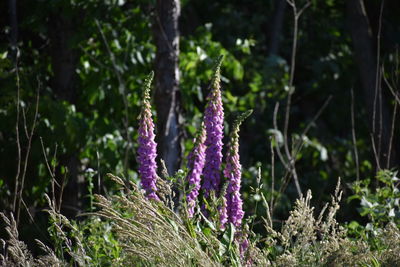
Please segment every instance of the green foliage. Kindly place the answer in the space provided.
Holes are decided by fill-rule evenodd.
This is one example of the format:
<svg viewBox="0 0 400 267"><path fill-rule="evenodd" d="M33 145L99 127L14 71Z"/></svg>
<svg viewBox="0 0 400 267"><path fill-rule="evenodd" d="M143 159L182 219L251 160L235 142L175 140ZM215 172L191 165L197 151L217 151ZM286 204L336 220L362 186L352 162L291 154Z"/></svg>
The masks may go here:
<svg viewBox="0 0 400 267"><path fill-rule="evenodd" d="M398 187L399 183L399 179L397 176L397 171L385 170L379 170L376 175L374 180L366 179L352 183L351 187L355 194L347 199L350 201L356 199L360 201L360 207L358 210L361 216L367 216L371 223L368 227L372 229L375 227L382 227L390 222L400 225L400 205L399 207L400 193Z"/></svg>

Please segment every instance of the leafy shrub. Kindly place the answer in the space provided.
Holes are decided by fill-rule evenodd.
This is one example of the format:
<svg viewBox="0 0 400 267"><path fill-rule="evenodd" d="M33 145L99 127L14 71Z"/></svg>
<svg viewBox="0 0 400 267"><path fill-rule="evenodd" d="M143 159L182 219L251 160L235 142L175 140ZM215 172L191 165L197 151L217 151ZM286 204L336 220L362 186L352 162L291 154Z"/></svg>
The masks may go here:
<svg viewBox="0 0 400 267"><path fill-rule="evenodd" d="M366 179L354 182L351 186L355 194L347 200L360 199L360 205L359 212L361 216L367 216L372 224L368 227L379 226L383 226L390 222L400 225L400 192L398 188L400 179L397 176L397 171L385 170L379 170L376 175L374 182L375 182L375 188L372 188L371 179Z"/></svg>

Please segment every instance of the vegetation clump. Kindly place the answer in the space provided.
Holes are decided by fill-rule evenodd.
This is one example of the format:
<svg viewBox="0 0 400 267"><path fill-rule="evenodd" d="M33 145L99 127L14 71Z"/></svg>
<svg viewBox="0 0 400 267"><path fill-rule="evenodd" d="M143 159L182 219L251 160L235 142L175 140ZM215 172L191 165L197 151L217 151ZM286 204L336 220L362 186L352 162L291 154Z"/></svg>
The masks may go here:
<svg viewBox="0 0 400 267"><path fill-rule="evenodd" d="M239 155L239 126L252 112L242 113L233 124L224 165L222 162L222 137L223 111L219 81L221 58L216 64L205 116L192 150L188 156L187 168L180 170L172 177L168 177L168 170L163 171L166 180L159 177L156 172L155 149L156 145L149 96L152 74L146 78L143 109L139 120L138 157L141 186L108 173L108 176L118 187L119 193L111 196L93 195L96 209L82 215L83 220L73 221L61 214L54 199L47 198L50 223L49 231L52 242L47 245L37 239L37 244L42 250L42 256L34 256L19 238L16 221L12 215L1 214L9 238L2 241L4 251L0 256L0 265L5 266L160 266L400 266L400 235L398 215L398 202L383 198L382 191L387 196L396 197L398 193L396 172L380 171L376 177L385 185L374 192L368 191L368 183L353 183L354 197L362 200L361 215L368 215L371 221L368 227L353 224L341 225L336 219L342 197L342 188L339 180L329 203L324 206L317 217L311 202L312 197L311 190L297 199L288 219L280 226L274 224L270 213L271 209L263 193L256 189L255 193L259 194L266 214L262 219L265 232L263 236L254 232L253 227L256 221L254 217L244 217L241 189L242 172ZM392 205L388 210L383 207L384 202ZM256 180L261 180L260 171Z"/></svg>

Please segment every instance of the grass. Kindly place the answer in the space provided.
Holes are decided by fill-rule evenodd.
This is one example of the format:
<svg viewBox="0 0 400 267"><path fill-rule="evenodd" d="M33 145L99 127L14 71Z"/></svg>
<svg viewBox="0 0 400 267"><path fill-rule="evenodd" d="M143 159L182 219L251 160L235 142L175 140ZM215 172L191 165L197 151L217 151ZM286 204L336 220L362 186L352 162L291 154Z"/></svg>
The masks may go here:
<svg viewBox="0 0 400 267"><path fill-rule="evenodd" d="M121 188L120 194L108 197L94 195L97 211L84 214L84 219L78 222L70 220L58 212L49 198L49 212L51 222L50 233L54 243L46 245L37 239L37 242L44 254L34 257L29 251L23 241L19 240L17 227L13 215L7 216L1 213L9 238L1 241L5 250L0 257L1 266L400 266L400 230L392 221L383 227L377 229L367 237L360 235L356 237L349 235L347 228L336 221L335 216L340 207L341 192L339 183L331 200L317 216L310 202L312 196L311 192L297 200L289 217L280 229L274 229L270 217L262 218L267 232L266 236L261 237L250 231L249 226L245 224L242 229L236 229L231 225L224 230L217 230L215 221L206 221L198 214L192 220L187 217L183 207L178 213L172 209L170 202L148 200L135 184L125 185L121 179L113 175L109 175ZM245 239L248 243L244 251L242 246ZM264 200L264 207L268 209L268 204Z"/></svg>

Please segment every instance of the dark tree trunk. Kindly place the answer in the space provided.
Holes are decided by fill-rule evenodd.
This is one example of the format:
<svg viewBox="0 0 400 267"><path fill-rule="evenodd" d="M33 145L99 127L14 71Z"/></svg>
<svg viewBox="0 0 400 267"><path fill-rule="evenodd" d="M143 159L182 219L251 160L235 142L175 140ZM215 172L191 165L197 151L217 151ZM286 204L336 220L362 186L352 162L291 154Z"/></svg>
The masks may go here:
<svg viewBox="0 0 400 267"><path fill-rule="evenodd" d="M79 14L73 12L64 10L62 5L54 9L50 17L49 32L51 44L51 58L53 74L51 85L54 92L57 98L68 102L72 104L76 104L77 92L77 78L76 70L79 58L79 52L73 42L79 24L80 18ZM67 154L60 156L60 165L64 166L68 168L67 178L68 182L65 187L63 195L62 206L63 213L72 218L83 209L83 197L85 188L84 183L84 178L80 173L81 165L76 151L71 151ZM64 175L58 172L55 176L61 180Z"/></svg>
<svg viewBox="0 0 400 267"><path fill-rule="evenodd" d="M154 25L154 36L157 49L155 67L155 74L156 87L155 100L158 119L157 128L158 148L159 156L163 159L170 174L173 174L179 167L181 155L181 132L179 114L179 70L178 66L179 46L179 38L178 21L180 14L180 4L179 0L157 0L156 11Z"/></svg>
<svg viewBox="0 0 400 267"><path fill-rule="evenodd" d="M380 90L381 79L379 76L377 81L377 56L375 43L377 39L373 36L369 21L364 4L364 0L347 0L347 13L349 28L351 34L356 62L358 68L365 101L369 124L374 141L380 167L385 167L387 159L390 140L391 120L390 110L384 95ZM389 165L391 168L397 159L397 154L394 147L391 152L391 161ZM380 101L380 94L383 99Z"/></svg>
<svg viewBox="0 0 400 267"><path fill-rule="evenodd" d="M72 18L63 14L63 10L60 8L51 16L49 28L50 26L51 53L52 67L54 75L52 79L52 87L56 95L60 99L65 100L71 103L75 103L76 99L76 84L77 78L76 69L79 57L78 50L73 47L72 41L74 38L75 31L77 30L77 18Z"/></svg>
<svg viewBox="0 0 400 267"><path fill-rule="evenodd" d="M267 38L268 46L268 54L271 55L278 55L279 53L280 44L282 37L282 35L281 37L283 25L286 6L287 5L286 0L275 0L274 3L274 7L272 20L268 28L269 28L269 32L270 32L268 40Z"/></svg>

